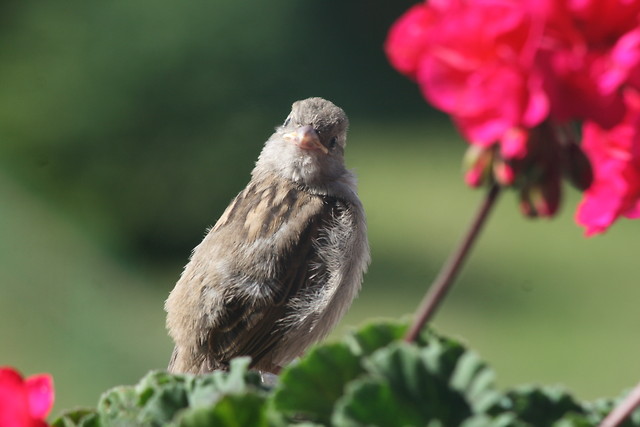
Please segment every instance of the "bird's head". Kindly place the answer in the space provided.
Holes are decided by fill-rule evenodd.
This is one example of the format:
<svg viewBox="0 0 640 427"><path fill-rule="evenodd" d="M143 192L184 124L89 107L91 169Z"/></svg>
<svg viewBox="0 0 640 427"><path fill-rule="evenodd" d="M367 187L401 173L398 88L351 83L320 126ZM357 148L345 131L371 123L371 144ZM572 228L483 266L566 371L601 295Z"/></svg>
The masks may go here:
<svg viewBox="0 0 640 427"><path fill-rule="evenodd" d="M290 113L282 125L277 127L274 133L265 144L254 170L254 174L273 173L281 177L312 188L320 189L345 176L344 153L348 123L348 119L343 110L325 99L315 97L295 102Z"/></svg>

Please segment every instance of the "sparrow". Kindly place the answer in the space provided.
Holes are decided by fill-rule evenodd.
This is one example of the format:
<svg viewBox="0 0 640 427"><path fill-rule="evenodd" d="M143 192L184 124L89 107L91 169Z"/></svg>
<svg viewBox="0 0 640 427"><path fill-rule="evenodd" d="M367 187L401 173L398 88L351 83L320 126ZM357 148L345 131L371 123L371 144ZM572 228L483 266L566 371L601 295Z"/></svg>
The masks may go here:
<svg viewBox="0 0 640 427"><path fill-rule="evenodd" d="M281 368L303 353L309 346L325 337L345 314L359 290L370 259L365 213L357 192L355 175L345 167L344 154L349 121L343 110L325 99L315 97L295 102L289 115L266 142L253 169L250 182L233 200L193 252L178 281L165 303L167 329L175 344L168 368L169 372L195 374L228 369L231 358L250 355L252 369L277 375Z"/></svg>

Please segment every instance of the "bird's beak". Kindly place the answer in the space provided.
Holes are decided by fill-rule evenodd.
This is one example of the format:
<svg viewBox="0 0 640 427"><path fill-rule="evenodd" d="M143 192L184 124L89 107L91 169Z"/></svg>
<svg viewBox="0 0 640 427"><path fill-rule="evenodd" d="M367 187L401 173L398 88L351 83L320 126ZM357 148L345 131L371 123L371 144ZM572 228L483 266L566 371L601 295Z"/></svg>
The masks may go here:
<svg viewBox="0 0 640 427"><path fill-rule="evenodd" d="M301 148L307 150L317 150L321 151L325 154L328 154L329 150L321 142L318 134L312 126L305 125L292 132L287 133L282 137L286 140L294 143Z"/></svg>

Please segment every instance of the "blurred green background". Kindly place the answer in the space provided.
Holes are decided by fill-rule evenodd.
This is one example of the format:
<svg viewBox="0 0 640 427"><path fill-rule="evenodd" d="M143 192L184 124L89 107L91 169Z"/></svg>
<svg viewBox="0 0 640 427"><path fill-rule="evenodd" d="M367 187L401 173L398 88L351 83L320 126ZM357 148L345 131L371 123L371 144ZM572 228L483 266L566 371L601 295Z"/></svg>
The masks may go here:
<svg viewBox="0 0 640 427"><path fill-rule="evenodd" d="M193 248L231 199L245 185L264 140L286 116L294 99L323 95L345 109L352 121L346 161L359 175L360 193L368 214L373 261L362 292L333 337L371 318L410 316L439 267L464 230L482 195L463 186L459 165L465 146L446 118L426 106L415 85L391 70L381 48L388 27L413 1L310 1L277 0L249 5L231 1L187 1L40 2L30 1L0 3L0 364L14 365L25 373L52 372L58 397L54 413L77 405L95 405L100 393L113 385L135 383L146 371L165 367L172 347L164 329L163 303ZM514 195L505 193L454 291L435 319L436 329L467 342L495 367L501 387L521 383L564 384L582 399L616 395L640 379L639 298L636 223L623 221L604 236L586 240L571 218L579 196L569 191L561 215L552 221L528 221L519 215Z"/></svg>

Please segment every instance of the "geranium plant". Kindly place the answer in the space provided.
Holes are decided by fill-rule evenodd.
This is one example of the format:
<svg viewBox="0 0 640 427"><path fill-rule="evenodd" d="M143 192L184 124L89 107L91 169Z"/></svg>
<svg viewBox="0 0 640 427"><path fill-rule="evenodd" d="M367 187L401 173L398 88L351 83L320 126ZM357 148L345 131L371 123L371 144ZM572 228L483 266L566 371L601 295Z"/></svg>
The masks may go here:
<svg viewBox="0 0 640 427"><path fill-rule="evenodd" d="M519 190L523 213L533 216L554 216L561 198L561 180L564 175L585 194L575 217L589 235L603 232L622 215L631 218L640 217L640 168L638 135L640 99L640 2L631 0L433 0L413 6L391 28L385 47L389 60L396 69L417 82L425 98L434 106L449 114L471 146L466 181L473 186L492 181Z"/></svg>
<svg viewBox="0 0 640 427"><path fill-rule="evenodd" d="M640 0L432 0L415 5L396 21L389 33L385 47L390 62L400 72L417 82L425 99L437 108L449 114L468 143L466 182L474 188L486 183L490 190L462 243L427 294L407 338L413 340L441 303L479 232L501 188L509 187L518 190L521 209L526 216L554 216L561 202L562 179L566 178L584 193L575 215L577 222L584 227L588 236L604 232L620 217L639 218L640 212ZM622 408L605 421L605 425L615 425L631 411L639 400L637 391Z"/></svg>

